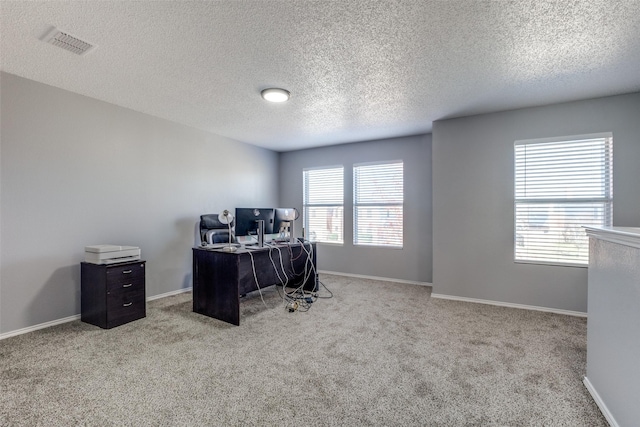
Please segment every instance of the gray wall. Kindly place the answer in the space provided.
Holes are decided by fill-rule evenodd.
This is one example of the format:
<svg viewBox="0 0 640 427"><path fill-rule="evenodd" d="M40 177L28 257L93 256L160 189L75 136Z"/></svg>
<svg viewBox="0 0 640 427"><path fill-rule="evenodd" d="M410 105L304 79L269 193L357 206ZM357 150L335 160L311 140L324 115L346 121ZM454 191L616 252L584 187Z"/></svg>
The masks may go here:
<svg viewBox="0 0 640 427"><path fill-rule="evenodd" d="M273 152L173 123L8 74L1 73L1 181L0 333L11 331L78 314L80 309L80 263L83 259L84 246L104 243L139 246L147 263L147 297L191 286L191 251L199 215L247 205L275 206L278 200L277 177L278 154ZM237 169L239 163L252 165Z"/></svg>
<svg viewBox="0 0 640 427"><path fill-rule="evenodd" d="M513 146L515 140L586 134L612 131L614 140L614 226L640 226L640 93L631 94L433 122L433 277L434 293L585 312L587 308L587 268L582 268L521 264L513 262L514 185Z"/></svg>
<svg viewBox="0 0 640 427"><path fill-rule="evenodd" d="M324 166L344 165L345 169L345 226L344 246L318 244L318 268L324 270L412 281L430 282L432 277L431 264L432 249L431 239L431 135L415 136L341 145L289 152L280 154L280 207L296 207L302 214L303 190L303 169ZM404 160L404 189L405 193L404 212L404 249L393 249L353 246L352 202L352 167L354 163L381 161L386 160ZM302 226L302 219L296 223L299 233Z"/></svg>

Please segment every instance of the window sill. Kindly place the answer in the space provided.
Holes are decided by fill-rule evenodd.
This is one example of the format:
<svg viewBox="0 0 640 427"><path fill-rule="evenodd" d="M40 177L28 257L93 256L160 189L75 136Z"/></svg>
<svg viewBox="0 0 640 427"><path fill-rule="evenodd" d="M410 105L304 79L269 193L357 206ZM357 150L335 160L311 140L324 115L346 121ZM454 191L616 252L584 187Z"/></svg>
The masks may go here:
<svg viewBox="0 0 640 427"><path fill-rule="evenodd" d="M588 268L588 264L571 263L561 262L544 261L522 260L514 260L514 263L519 264L525 264L540 265L558 267L563 267L584 268Z"/></svg>
<svg viewBox="0 0 640 427"><path fill-rule="evenodd" d="M344 243L323 242L321 241L312 241L310 242L314 243L318 245L323 245L337 247L343 247Z"/></svg>
<svg viewBox="0 0 640 427"><path fill-rule="evenodd" d="M354 243L352 247L359 248L376 248L383 249L398 250L402 250L404 246L394 246L378 245L358 244Z"/></svg>

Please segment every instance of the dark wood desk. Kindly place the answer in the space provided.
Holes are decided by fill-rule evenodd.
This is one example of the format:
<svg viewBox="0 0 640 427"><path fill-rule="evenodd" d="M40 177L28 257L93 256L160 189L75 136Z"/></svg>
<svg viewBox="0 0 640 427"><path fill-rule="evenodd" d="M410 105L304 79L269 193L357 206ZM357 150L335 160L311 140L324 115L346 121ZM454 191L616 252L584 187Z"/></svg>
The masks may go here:
<svg viewBox="0 0 640 427"><path fill-rule="evenodd" d="M304 249L301 243L275 245L280 249L266 247L250 249L240 248L235 252L227 252L199 247L193 248L193 311L211 317L236 325L240 324L240 296L258 289L252 264L252 256L256 275L260 289L274 285L279 285L286 280L283 274L280 260L282 256L282 264L289 279L289 286L301 286L305 276L305 264L308 276L303 289L312 291L317 290L316 261L316 243L304 243ZM269 252L277 268L277 275L269 255ZM312 254L309 259L308 252Z"/></svg>

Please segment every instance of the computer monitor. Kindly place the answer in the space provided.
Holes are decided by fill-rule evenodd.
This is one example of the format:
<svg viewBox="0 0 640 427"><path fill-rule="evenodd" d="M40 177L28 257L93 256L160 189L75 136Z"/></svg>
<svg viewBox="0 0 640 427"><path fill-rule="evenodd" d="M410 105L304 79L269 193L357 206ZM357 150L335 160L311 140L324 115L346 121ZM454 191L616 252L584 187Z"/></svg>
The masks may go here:
<svg viewBox="0 0 640 427"><path fill-rule="evenodd" d="M288 240L293 237L292 233L294 233L294 222L298 216L298 211L293 208L276 208L275 210L273 231L276 235L276 239L281 239Z"/></svg>
<svg viewBox="0 0 640 427"><path fill-rule="evenodd" d="M263 220L265 229L264 234L272 234L274 229L274 217L275 213L273 208L236 208L235 225L235 236L243 236L256 235L258 226L257 220Z"/></svg>

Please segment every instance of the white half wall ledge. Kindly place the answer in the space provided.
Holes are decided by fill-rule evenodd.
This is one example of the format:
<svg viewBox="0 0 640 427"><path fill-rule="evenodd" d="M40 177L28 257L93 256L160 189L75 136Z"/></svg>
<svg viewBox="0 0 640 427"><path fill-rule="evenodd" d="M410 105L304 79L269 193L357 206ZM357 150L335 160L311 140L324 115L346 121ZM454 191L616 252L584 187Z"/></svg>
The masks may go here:
<svg viewBox="0 0 640 427"><path fill-rule="evenodd" d="M598 393L589 380L585 375L583 382L588 391L600 410L607 421L611 427L619 427L619 425L601 398Z"/></svg>
<svg viewBox="0 0 640 427"><path fill-rule="evenodd" d="M588 236L614 243L615 243L636 248L640 248L640 227L618 227L614 226L612 227L584 227Z"/></svg>
<svg viewBox="0 0 640 427"><path fill-rule="evenodd" d="M559 309L544 307L497 301L472 298L449 295L435 293L431 293L432 298L474 303L498 306L502 307L522 309L536 311L546 312L577 317L587 317L587 313L583 312Z"/></svg>
<svg viewBox="0 0 640 427"><path fill-rule="evenodd" d="M61 324L70 322L81 319L81 314L75 315L59 319L20 329L0 334L0 341L4 339L32 332L54 326ZM147 302L192 291L192 287L189 287L145 298Z"/></svg>

